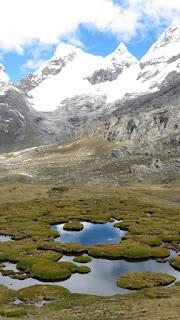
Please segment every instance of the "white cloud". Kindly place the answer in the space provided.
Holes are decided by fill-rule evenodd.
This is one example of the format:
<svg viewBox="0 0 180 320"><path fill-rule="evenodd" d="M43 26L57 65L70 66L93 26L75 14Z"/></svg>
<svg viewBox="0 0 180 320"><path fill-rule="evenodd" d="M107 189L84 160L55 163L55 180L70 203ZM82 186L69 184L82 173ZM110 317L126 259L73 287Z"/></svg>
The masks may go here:
<svg viewBox="0 0 180 320"><path fill-rule="evenodd" d="M25 46L31 46L34 42L47 45L57 44L61 38L65 38L76 45L83 46L76 37L76 33L80 25L85 25L90 28L96 28L102 31L114 34L122 40L126 40L130 39L140 31L151 29L153 25L159 27L173 23L179 23L180 19L180 1L178 0L94 0L0 0L1 17L0 18L0 51L17 51L19 54L23 54ZM37 62L40 57L33 59Z"/></svg>
<svg viewBox="0 0 180 320"><path fill-rule="evenodd" d="M32 69L30 70L36 70L43 66L46 61L47 60L39 59L35 60L31 59L28 59L24 65L22 65L21 70L23 71Z"/></svg>
<svg viewBox="0 0 180 320"><path fill-rule="evenodd" d="M178 0L129 0L125 1L127 3L127 7L139 12L141 20L142 18L143 20L143 24L150 27L151 29L152 25L156 26L160 25L169 24L179 23L180 21L180 1Z"/></svg>
<svg viewBox="0 0 180 320"><path fill-rule="evenodd" d="M31 44L32 41L37 40L41 43L55 44L59 42L59 38L70 35L71 39L73 33L75 34L80 24L84 24L90 27L96 28L105 32L111 32L123 37L131 37L137 29L138 23L138 13L130 8L125 9L113 3L113 0L0 0L1 17L0 20L0 48L6 51L12 50L16 50L19 54L23 54L23 46Z"/></svg>
<svg viewBox="0 0 180 320"><path fill-rule="evenodd" d="M70 38L68 39L68 43L71 44L76 47L83 48L81 49L85 48L84 44L78 39L75 37Z"/></svg>

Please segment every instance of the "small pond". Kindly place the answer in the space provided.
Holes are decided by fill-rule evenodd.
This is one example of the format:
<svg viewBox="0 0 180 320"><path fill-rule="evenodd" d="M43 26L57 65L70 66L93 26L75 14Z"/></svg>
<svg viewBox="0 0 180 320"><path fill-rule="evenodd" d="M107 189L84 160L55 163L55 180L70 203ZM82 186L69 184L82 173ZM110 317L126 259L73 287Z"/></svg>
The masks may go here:
<svg viewBox="0 0 180 320"><path fill-rule="evenodd" d="M119 242L123 239L122 238L127 232L119 229L119 228L114 227L114 224L118 222L116 221L112 222L114 223L109 222L102 224L97 223L97 224L86 222L82 222L84 229L80 231L76 232L67 231L63 229L64 224L61 224L52 226L52 229L59 232L60 236L56 240L56 241L65 242L75 242L80 243L83 245L95 245L101 243L114 243Z"/></svg>
<svg viewBox="0 0 180 320"><path fill-rule="evenodd" d="M93 257L92 261L86 264L88 266L91 268L91 273L83 275L81 274L74 274L67 280L61 282L49 283L50 284L55 284L66 287L72 292L87 294L92 294L106 296L110 296L116 294L120 294L129 292L129 290L119 288L116 284L117 278L127 272L149 271L166 273L174 276L178 280L180 280L180 272L177 271L170 266L168 261L164 263L160 263L155 260L150 260L138 262L129 262L122 260L116 260L94 259ZM17 290L21 288L30 286L36 284L42 284L44 283L32 278L23 280L11 279L10 277L0 275L0 283L10 288ZM6 269L10 269L16 271L15 266L6 262L5 267ZM72 261L74 257L63 256L62 261ZM171 251L171 257L177 254L175 252ZM81 265L80 262L76 264Z"/></svg>
<svg viewBox="0 0 180 320"><path fill-rule="evenodd" d="M171 267L168 261L161 263L151 259L151 260L135 262L131 262L123 260L109 260L92 258L91 262L84 264L91 268L91 272L88 274L74 274L67 280L60 282L48 283L51 284L55 284L66 287L72 292L87 294L92 294L106 296L110 296L116 294L127 293L129 290L119 288L116 284L118 277L128 272L149 271L166 273L174 276L178 280L180 280L180 273ZM122 238L127 232L113 226L117 221L113 222L108 222L104 224L95 224L87 222L83 222L84 229L81 231L67 231L63 230L64 224L53 226L52 229L58 231L60 235L55 241L68 242L77 242L86 245L93 245L101 243L113 243L120 242ZM30 278L23 280L13 279L8 276L0 275L0 284L16 290L36 284L43 284L43 282ZM5 263L3 267L7 270L11 270L18 271L15 264L9 263ZM73 261L73 256L64 256L60 261ZM12 240L10 237L1 236L2 241ZM176 256L175 252L171 250L171 257ZM80 265L82 264L78 263L76 264Z"/></svg>

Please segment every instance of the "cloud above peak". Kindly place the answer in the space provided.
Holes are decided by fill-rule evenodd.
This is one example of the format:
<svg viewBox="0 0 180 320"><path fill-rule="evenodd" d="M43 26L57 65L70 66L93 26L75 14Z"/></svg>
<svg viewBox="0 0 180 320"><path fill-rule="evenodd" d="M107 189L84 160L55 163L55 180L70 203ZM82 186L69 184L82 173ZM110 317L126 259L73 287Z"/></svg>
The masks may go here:
<svg viewBox="0 0 180 320"><path fill-rule="evenodd" d="M84 25L89 28L93 28L103 32L108 32L123 40L131 39L139 30L151 28L153 22L156 26L167 22L171 23L175 23L179 22L180 12L180 4L179 0L115 0L38 0L0 0L1 17L0 22L0 49L4 51L16 51L20 54L23 54L23 46L30 46L35 40L42 44L54 44L58 43L60 39L65 37L76 40L75 35L80 25Z"/></svg>
<svg viewBox="0 0 180 320"><path fill-rule="evenodd" d="M16 50L19 54L23 54L23 46L28 46L35 40L45 44L53 44L58 43L60 38L70 36L72 39L72 35L76 33L76 32L81 24L104 31L114 32L119 31L125 32L131 34L132 30L132 26L127 27L123 27L126 17L128 13L124 13L121 6L116 5L110 0L30 0L0 0L1 15L0 24L0 49L7 51Z"/></svg>

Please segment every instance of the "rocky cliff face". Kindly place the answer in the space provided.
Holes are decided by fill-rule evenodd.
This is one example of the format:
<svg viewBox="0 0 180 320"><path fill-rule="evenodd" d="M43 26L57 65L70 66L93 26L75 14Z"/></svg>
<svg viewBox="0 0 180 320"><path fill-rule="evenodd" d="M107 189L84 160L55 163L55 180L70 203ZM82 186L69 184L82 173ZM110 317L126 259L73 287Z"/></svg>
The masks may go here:
<svg viewBox="0 0 180 320"><path fill-rule="evenodd" d="M94 135L98 135L103 137L109 141L113 141L117 142L119 149L119 154L138 154L147 156L179 154L180 150L180 92L180 76L173 84L171 87L169 85L165 87L159 92L147 94L140 97L129 99L125 99L116 103L114 106L115 110L111 114L94 121L87 127L83 127L84 132L81 134Z"/></svg>
<svg viewBox="0 0 180 320"><path fill-rule="evenodd" d="M56 141L56 137L54 137L54 133L51 129L51 125L46 123L44 115L34 110L31 106L27 101L26 96L23 92L12 86L8 84L7 85L3 84L1 88L0 101L0 153L14 151L27 148L35 145L46 144L51 143Z"/></svg>

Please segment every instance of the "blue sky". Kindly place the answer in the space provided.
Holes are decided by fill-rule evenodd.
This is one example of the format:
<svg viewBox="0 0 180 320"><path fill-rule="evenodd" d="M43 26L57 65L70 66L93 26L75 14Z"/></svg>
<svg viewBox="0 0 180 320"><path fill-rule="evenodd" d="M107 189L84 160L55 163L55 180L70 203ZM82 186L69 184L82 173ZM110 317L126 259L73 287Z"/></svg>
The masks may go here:
<svg viewBox="0 0 180 320"><path fill-rule="evenodd" d="M84 50L90 53L104 56L114 51L121 42L125 43L130 52L140 59L148 50L162 32L170 25L180 23L180 0L168 0L164 1L160 0L37 0L0 0L1 11L3 12L0 21L0 62L4 65L9 76L12 81L16 81L30 72L33 72L52 56L55 49L60 41L68 42L83 47Z"/></svg>

